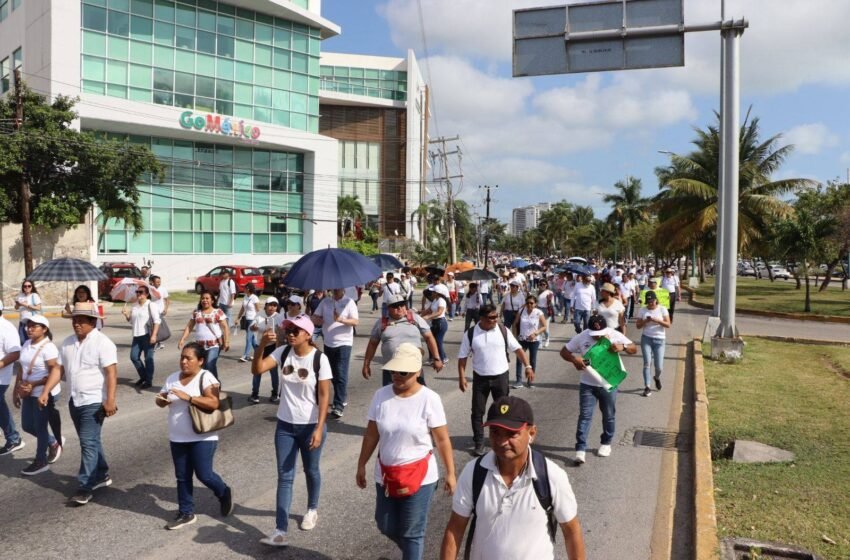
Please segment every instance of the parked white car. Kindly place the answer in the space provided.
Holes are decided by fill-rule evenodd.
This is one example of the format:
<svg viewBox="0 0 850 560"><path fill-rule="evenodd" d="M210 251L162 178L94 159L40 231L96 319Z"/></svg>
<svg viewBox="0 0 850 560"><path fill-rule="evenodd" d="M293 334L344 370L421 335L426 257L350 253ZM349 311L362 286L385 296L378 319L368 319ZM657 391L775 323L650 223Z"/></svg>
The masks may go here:
<svg viewBox="0 0 850 560"><path fill-rule="evenodd" d="M789 271L782 267L776 266L771 268L771 272L774 278L779 278L787 280L791 278Z"/></svg>

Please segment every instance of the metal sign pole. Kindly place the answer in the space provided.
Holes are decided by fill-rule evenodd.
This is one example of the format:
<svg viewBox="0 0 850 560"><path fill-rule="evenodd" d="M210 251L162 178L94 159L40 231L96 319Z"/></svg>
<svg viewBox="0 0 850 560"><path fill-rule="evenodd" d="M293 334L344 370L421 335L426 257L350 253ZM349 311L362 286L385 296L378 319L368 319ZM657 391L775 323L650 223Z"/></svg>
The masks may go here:
<svg viewBox="0 0 850 560"><path fill-rule="evenodd" d="M724 173L723 240L722 257L723 291L721 295L720 316L721 323L716 336L723 338L735 338L739 335L735 324L736 286L736 271L738 236L739 163L740 137L739 133L740 107L740 30L731 26L722 31L724 45L724 92L722 148L725 160Z"/></svg>
<svg viewBox="0 0 850 560"><path fill-rule="evenodd" d="M721 61L720 84L720 123L718 137L720 143L718 147L719 165L717 179L717 210L716 233L715 268L714 272L715 278L714 301L712 317L719 318L721 306L724 279L724 270L727 264L722 260L723 242L723 217L724 213L723 200L725 172L725 152L722 147L724 137L724 111L726 102L725 97L725 80L726 68L725 39L721 33Z"/></svg>

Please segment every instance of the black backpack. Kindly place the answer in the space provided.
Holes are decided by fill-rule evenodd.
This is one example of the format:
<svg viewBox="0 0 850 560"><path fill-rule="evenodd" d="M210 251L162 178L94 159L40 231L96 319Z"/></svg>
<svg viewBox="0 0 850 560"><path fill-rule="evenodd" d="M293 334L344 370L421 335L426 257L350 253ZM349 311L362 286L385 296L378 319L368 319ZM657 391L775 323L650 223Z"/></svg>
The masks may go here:
<svg viewBox="0 0 850 560"><path fill-rule="evenodd" d="M510 365L510 355L508 349L508 344L507 329L504 324L500 323L496 323L503 337L505 346L505 355ZM470 351L472 351L472 344L474 332L475 324L473 324L466 332L468 340L469 346Z"/></svg>
<svg viewBox="0 0 850 560"><path fill-rule="evenodd" d="M544 454L529 446L531 458L537 477L533 482L533 487L536 495L547 516L547 527L550 539L554 543L558 524L555 516L548 474L548 468ZM477 502L487 476L488 470L481 465L482 457L478 457L475 462L472 485L472 501L473 505L469 530L465 545L464 560L470 560L471 546L475 530L477 517L476 512Z"/></svg>
<svg viewBox="0 0 850 560"><path fill-rule="evenodd" d="M322 352L316 348L314 355L313 362L313 370L316 377L316 403L318 407L319 397L318 391L319 383L319 374L321 366L321 361ZM284 349L281 355L280 364L281 368L282 368L291 350L291 346L287 345ZM281 395L283 386L282 384L279 386L278 399Z"/></svg>

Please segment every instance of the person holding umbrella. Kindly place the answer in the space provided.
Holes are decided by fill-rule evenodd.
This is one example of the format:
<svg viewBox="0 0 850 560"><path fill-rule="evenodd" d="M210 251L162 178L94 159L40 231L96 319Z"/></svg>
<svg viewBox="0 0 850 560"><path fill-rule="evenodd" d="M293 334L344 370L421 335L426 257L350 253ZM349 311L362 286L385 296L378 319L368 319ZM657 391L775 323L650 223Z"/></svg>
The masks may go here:
<svg viewBox="0 0 850 560"><path fill-rule="evenodd" d="M144 285L139 285L136 290L136 304L129 308L125 305L122 313L127 321L131 323L133 335L130 358L139 376L136 386L142 389L151 388L154 375L154 349L161 320L159 309L150 303L150 289ZM140 357L144 352L144 362Z"/></svg>
<svg viewBox="0 0 850 560"><path fill-rule="evenodd" d="M336 419L342 418L347 401L347 386L350 360L354 337L354 329L359 323L359 315L356 303L350 298L345 295L345 289L334 289L330 298L324 298L312 316L312 320L315 326L322 327L324 342L324 352L329 361L333 376L332 382L334 390L334 395L331 414ZM313 334L312 328L309 334Z"/></svg>
<svg viewBox="0 0 850 560"><path fill-rule="evenodd" d="M75 288L73 296L73 301L66 304L62 312L62 318L71 318L72 309L73 305L79 302L85 303L88 302L98 305L96 301L93 297L91 291L88 286L81 284ZM102 329L103 323L101 319L98 319L98 324L97 326L98 330Z"/></svg>

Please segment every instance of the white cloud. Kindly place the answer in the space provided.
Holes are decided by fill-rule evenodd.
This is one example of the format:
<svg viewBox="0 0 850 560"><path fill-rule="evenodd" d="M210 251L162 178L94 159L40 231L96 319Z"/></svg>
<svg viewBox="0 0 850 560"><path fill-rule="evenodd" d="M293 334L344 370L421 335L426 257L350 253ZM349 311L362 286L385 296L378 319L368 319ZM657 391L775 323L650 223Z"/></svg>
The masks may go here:
<svg viewBox="0 0 850 560"><path fill-rule="evenodd" d="M795 151L799 153L811 155L820 153L825 148L832 147L838 144L839 140L838 136L830 131L827 126L822 123L812 123L795 126L783 134L784 141L795 146Z"/></svg>
<svg viewBox="0 0 850 560"><path fill-rule="evenodd" d="M726 17L747 18L750 25L741 38L741 55L742 91L746 93L774 93L794 90L805 84L850 85L850 65L845 61L850 48L850 35L845 27L850 18L850 3L845 0L728 0ZM548 4L539 0L421 0L429 53L509 63L512 51L512 10ZM686 35L686 67L632 72L644 83L667 83L686 88L690 91L710 94L719 91L719 32L700 32ZM390 25L393 40L398 46L414 47L419 55L423 55L419 17L418 0L387 0L380 10ZM719 3L706 0L685 0L685 21L690 24L719 21Z"/></svg>

